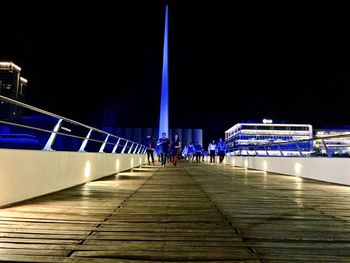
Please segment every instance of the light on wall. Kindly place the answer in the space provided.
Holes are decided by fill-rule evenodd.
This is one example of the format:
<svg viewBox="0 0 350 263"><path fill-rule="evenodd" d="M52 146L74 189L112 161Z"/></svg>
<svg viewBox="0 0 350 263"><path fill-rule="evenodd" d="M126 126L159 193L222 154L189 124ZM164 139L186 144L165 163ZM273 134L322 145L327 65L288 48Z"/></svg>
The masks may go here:
<svg viewBox="0 0 350 263"><path fill-rule="evenodd" d="M267 163L265 159L263 162L263 171L266 171L267 169Z"/></svg>
<svg viewBox="0 0 350 263"><path fill-rule="evenodd" d="M296 164L295 162L294 169L296 174L299 175L300 175L302 167L302 165L301 164L297 162Z"/></svg>
<svg viewBox="0 0 350 263"><path fill-rule="evenodd" d="M247 168L248 168L248 160L245 160L244 163L244 167Z"/></svg>
<svg viewBox="0 0 350 263"><path fill-rule="evenodd" d="M118 158L115 163L116 171L119 172L120 166L120 161Z"/></svg>
<svg viewBox="0 0 350 263"><path fill-rule="evenodd" d="M85 177L89 177L91 173L91 166L90 161L86 161L84 171L84 175Z"/></svg>

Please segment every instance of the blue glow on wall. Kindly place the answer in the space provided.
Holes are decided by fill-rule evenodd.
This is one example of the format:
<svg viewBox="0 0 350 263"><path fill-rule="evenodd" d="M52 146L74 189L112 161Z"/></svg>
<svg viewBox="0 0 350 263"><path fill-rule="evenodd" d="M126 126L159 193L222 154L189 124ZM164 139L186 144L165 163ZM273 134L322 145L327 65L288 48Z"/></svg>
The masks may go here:
<svg viewBox="0 0 350 263"><path fill-rule="evenodd" d="M163 59L162 80L161 98L160 109L159 130L159 137L161 137L161 135L164 131L169 137L169 102L168 104L169 99L169 95L168 68L168 6L166 6L165 23L164 38Z"/></svg>

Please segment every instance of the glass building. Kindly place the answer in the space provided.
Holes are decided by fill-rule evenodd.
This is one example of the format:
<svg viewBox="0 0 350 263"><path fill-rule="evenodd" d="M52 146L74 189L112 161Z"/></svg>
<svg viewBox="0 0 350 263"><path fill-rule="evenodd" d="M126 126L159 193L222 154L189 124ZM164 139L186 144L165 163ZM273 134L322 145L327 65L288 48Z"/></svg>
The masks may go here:
<svg viewBox="0 0 350 263"><path fill-rule="evenodd" d="M311 139L313 138L313 132L312 125L306 124L284 124L262 123L238 123L225 132L225 138L228 149L232 154L241 155L267 155L292 156L309 155L313 150L313 141L301 141L295 144L295 141Z"/></svg>
<svg viewBox="0 0 350 263"><path fill-rule="evenodd" d="M350 157L350 127L348 128L344 128L338 129L340 128L325 129L315 130L315 138L320 138L325 137L324 139L316 140L314 142L314 150L317 155L326 155ZM340 136L333 138L325 138L330 136Z"/></svg>

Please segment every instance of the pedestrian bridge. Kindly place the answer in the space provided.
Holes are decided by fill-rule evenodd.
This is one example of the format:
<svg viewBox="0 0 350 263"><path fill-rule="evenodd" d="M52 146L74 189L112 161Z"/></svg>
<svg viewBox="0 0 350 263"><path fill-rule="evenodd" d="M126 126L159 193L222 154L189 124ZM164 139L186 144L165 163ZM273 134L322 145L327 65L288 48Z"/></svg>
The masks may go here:
<svg viewBox="0 0 350 263"><path fill-rule="evenodd" d="M153 261L172 262L335 262L350 262L350 211L348 207L350 196L349 158L262 156L226 156L224 165L210 165L207 160L201 163L182 162L176 167L147 166L144 145L16 101L1 97L1 108L20 113L16 108L21 107L46 116L37 123L31 118L6 116L0 120L0 191L0 261L11 262L149 262ZM52 125L49 130L45 125L45 121ZM32 131L34 135L22 131Z"/></svg>
<svg viewBox="0 0 350 263"><path fill-rule="evenodd" d="M154 261L171 262L220 262L349 262L350 254L350 192L349 187L300 178L230 166L223 166L182 162L176 167L143 166L65 190L40 197L0 210L0 261L39 262L150 262Z"/></svg>

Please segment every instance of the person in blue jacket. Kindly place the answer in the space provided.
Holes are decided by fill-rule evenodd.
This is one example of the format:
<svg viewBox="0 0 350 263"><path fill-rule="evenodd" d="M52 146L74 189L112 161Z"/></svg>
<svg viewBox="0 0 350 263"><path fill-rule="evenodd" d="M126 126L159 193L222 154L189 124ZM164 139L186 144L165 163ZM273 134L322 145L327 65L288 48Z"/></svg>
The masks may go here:
<svg viewBox="0 0 350 263"><path fill-rule="evenodd" d="M226 148L227 150L226 143L222 138L220 138L218 143L217 144L217 154L219 157L219 164L222 165L222 163L226 154Z"/></svg>
<svg viewBox="0 0 350 263"><path fill-rule="evenodd" d="M196 161L197 163L201 163L200 162L202 155L202 150L203 150L201 145L200 145L198 141L197 141L194 146L195 147L195 151Z"/></svg>

